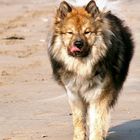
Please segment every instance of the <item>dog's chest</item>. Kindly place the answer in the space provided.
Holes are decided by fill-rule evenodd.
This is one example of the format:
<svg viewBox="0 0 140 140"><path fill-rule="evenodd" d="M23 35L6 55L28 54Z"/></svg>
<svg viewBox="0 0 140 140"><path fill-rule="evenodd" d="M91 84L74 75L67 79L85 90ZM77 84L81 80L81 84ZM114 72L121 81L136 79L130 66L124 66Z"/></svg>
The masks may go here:
<svg viewBox="0 0 140 140"><path fill-rule="evenodd" d="M70 78L66 79L65 78L64 84L74 93L80 93L82 94L90 90L100 86L102 84L102 80L100 76L96 76L91 78L85 78L84 76L84 78L80 76L71 76Z"/></svg>
<svg viewBox="0 0 140 140"><path fill-rule="evenodd" d="M77 94L81 96L87 100L91 99L89 98L93 98L97 95L99 95L105 84L106 74L104 68L100 66L100 70L98 65L94 66L94 70L93 67L90 67L90 72L87 66L86 68L84 64L84 66L82 67L78 67L78 70L73 72L74 71L65 71L62 76L61 74L62 81L68 91L74 94ZM84 71L80 71L83 70L83 68L84 67Z"/></svg>
<svg viewBox="0 0 140 140"><path fill-rule="evenodd" d="M98 77L95 77L91 79L85 79L81 77L72 77L68 80L67 78L67 83L66 81L65 86L67 90L67 92L71 93L73 95L72 97L76 95L77 97L77 95L80 96L88 102L91 100L95 100L101 95L104 84L104 83L101 78L97 76Z"/></svg>

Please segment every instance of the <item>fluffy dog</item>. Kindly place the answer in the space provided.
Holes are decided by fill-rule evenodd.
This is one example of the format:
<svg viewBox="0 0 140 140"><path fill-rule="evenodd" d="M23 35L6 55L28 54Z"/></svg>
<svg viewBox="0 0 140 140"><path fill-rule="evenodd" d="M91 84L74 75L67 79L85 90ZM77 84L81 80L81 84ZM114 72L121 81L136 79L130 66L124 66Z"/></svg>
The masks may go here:
<svg viewBox="0 0 140 140"><path fill-rule="evenodd" d="M110 12L101 12L97 6L95 1L91 0L86 6L82 7L76 7L72 6L65 1L61 3L59 8L58 8L55 20L53 36L52 35L51 45L49 48L49 53L53 71L54 76L57 82L63 86L67 92L67 93L73 116L74 136L73 140L84 140L87 138L90 140L103 140L107 136L109 115L110 110L114 105L117 100L120 91L126 78L128 71L129 66L133 53L133 42L131 33L128 27L124 25L121 19L117 17Z"/></svg>

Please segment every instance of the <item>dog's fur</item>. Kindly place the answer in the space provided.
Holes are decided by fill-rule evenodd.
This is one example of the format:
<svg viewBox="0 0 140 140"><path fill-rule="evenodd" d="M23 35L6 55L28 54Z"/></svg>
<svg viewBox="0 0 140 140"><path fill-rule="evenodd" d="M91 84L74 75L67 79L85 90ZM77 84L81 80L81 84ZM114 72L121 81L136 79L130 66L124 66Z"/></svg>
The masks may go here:
<svg viewBox="0 0 140 140"><path fill-rule="evenodd" d="M65 1L61 3L56 15L54 30L54 32L49 49L49 53L55 79L66 89L73 115L74 135L74 140L85 140L87 136L89 140L102 140L106 137L108 129L109 112L111 107L113 107L117 99L119 92L122 87L127 75L129 64L133 54L133 43L131 34L128 27L125 26L122 20L121 20L110 12L100 12L95 2L92 0L84 7L74 7L70 5ZM74 42L79 39L83 41L83 45L82 49L73 52L72 49Z"/></svg>

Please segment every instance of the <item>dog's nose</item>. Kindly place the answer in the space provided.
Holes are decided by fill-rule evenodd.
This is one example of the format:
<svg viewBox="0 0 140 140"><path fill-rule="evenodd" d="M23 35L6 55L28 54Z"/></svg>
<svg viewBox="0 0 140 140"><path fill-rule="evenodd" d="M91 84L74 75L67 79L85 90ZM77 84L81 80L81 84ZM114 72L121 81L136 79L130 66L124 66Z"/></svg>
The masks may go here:
<svg viewBox="0 0 140 140"><path fill-rule="evenodd" d="M74 44L75 46L80 49L83 47L84 43L85 42L81 39L77 40L74 42Z"/></svg>

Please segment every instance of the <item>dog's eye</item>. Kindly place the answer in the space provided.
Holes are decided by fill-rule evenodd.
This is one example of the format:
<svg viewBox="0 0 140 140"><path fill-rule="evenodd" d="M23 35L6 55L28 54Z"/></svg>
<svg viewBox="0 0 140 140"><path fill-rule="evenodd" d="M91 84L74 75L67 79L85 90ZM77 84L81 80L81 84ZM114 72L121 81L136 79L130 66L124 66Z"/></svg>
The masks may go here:
<svg viewBox="0 0 140 140"><path fill-rule="evenodd" d="M91 33L91 31L85 31L84 34L86 35Z"/></svg>
<svg viewBox="0 0 140 140"><path fill-rule="evenodd" d="M72 35L74 33L71 31L69 31L66 33Z"/></svg>

